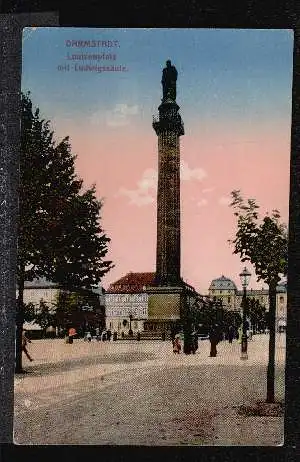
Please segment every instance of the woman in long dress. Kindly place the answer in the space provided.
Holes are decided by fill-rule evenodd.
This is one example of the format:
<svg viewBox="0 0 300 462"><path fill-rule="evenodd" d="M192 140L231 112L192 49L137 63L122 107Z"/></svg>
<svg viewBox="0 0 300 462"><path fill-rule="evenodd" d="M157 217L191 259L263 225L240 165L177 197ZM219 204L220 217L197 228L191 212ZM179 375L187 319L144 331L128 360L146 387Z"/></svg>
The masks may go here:
<svg viewBox="0 0 300 462"><path fill-rule="evenodd" d="M181 345L180 336L177 334L175 337L173 344L173 351L175 354L179 354L181 350Z"/></svg>

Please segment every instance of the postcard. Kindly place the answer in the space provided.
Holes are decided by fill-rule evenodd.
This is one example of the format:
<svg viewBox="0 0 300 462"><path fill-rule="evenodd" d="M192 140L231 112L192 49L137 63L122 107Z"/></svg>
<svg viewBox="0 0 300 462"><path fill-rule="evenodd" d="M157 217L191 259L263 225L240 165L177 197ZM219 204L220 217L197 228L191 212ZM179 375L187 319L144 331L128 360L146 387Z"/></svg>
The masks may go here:
<svg viewBox="0 0 300 462"><path fill-rule="evenodd" d="M287 230L289 206L290 133L291 129L293 32L286 29L151 29L26 27L23 31L22 72L22 103L16 347L14 442L19 445L240 446L279 446L284 443L285 371L287 300Z"/></svg>

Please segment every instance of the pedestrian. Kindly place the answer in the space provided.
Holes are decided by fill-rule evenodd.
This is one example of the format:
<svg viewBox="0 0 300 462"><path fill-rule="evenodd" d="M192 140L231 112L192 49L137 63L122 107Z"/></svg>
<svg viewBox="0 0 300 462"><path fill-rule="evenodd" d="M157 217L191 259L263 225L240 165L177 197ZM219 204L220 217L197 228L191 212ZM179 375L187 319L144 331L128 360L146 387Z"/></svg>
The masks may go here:
<svg viewBox="0 0 300 462"><path fill-rule="evenodd" d="M86 337L87 341L91 342L92 339L91 332L87 332Z"/></svg>
<svg viewBox="0 0 300 462"><path fill-rule="evenodd" d="M102 333L101 338L103 342L106 341L106 337L107 339L106 334L106 330L104 329Z"/></svg>
<svg viewBox="0 0 300 462"><path fill-rule="evenodd" d="M26 356L29 360L31 363L33 360L34 359L30 356L26 347L28 343L31 343L31 341L28 336L27 338L26 332L25 328L22 332L22 350L25 354Z"/></svg>
<svg viewBox="0 0 300 462"><path fill-rule="evenodd" d="M100 339L100 330L98 326L95 330L96 338L97 341L101 340Z"/></svg>
<svg viewBox="0 0 300 462"><path fill-rule="evenodd" d="M192 353L195 354L195 353L198 349L198 335L196 331L195 330L192 334L192 344L193 348L192 349Z"/></svg>
<svg viewBox="0 0 300 462"><path fill-rule="evenodd" d="M170 335L172 343L172 346L174 346L174 344L176 332L174 328L172 328L171 331Z"/></svg>
<svg viewBox="0 0 300 462"><path fill-rule="evenodd" d="M180 354L181 348L181 343L179 334L175 335L175 338L173 344L173 353L176 354Z"/></svg>
<svg viewBox="0 0 300 462"><path fill-rule="evenodd" d="M106 337L108 342L109 341L110 341L112 334L110 330L111 329L107 330Z"/></svg>
<svg viewBox="0 0 300 462"><path fill-rule="evenodd" d="M217 355L217 344L219 343L220 339L220 334L219 329L217 324L210 327L209 338L211 346L210 349L210 357L216 357Z"/></svg>
<svg viewBox="0 0 300 462"><path fill-rule="evenodd" d="M68 343L71 344L73 344L73 338L76 334L76 332L75 328L72 328L72 326L69 330L68 335L69 339Z"/></svg>
<svg viewBox="0 0 300 462"><path fill-rule="evenodd" d="M234 336L234 328L231 324L228 329L228 340L230 344L232 344Z"/></svg>
<svg viewBox="0 0 300 462"><path fill-rule="evenodd" d="M242 342L242 336L243 332L242 325L238 330L238 343L241 344Z"/></svg>
<svg viewBox="0 0 300 462"><path fill-rule="evenodd" d="M137 333L137 341L140 341L141 339L141 335L139 331Z"/></svg>

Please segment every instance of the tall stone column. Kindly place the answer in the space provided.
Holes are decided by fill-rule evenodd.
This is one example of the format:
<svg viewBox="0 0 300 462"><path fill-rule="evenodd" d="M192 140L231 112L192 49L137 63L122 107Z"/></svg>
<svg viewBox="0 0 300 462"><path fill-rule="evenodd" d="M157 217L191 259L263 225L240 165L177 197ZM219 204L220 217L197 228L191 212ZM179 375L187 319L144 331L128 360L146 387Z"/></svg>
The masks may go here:
<svg viewBox="0 0 300 462"><path fill-rule="evenodd" d="M175 286L181 283L180 270L180 142L179 137L184 134L184 128L179 112L179 107L175 101L176 95L176 85L177 71L168 60L166 69L164 69L162 82L163 86L163 95L162 102L158 109L159 115L153 119L153 127L158 137L158 178L157 201L157 239L156 262L156 284L160 286Z"/></svg>

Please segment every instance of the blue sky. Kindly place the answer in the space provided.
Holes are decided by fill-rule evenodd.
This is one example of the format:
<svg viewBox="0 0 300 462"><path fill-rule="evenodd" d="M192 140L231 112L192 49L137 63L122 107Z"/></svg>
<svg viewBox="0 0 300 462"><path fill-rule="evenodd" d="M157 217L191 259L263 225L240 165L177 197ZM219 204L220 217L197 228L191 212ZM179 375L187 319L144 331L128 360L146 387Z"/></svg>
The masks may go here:
<svg viewBox="0 0 300 462"><path fill-rule="evenodd" d="M23 72L22 88L31 90L34 98L44 103L51 116L55 112L64 115L72 113L73 117L91 114L100 106L107 109L120 102L128 103L148 108L144 115L147 122L150 112L155 112L157 107L153 102L160 100L161 94L159 76L166 60L170 58L177 68L179 73L178 88L178 103L184 102L183 116L186 109L189 124L198 117L225 122L227 118L239 120L253 115L263 120L271 111L274 118L280 119L289 115L291 92L293 33L289 30L188 29L85 29L63 28L39 28L32 32L28 27L24 31ZM104 40L119 40L120 47L117 51L117 63L128 66L128 73L103 73L85 72L83 80L81 72L58 72L57 66L66 62L66 53L96 52L97 48L83 49L66 47L65 43L68 39L85 40L89 39Z"/></svg>

